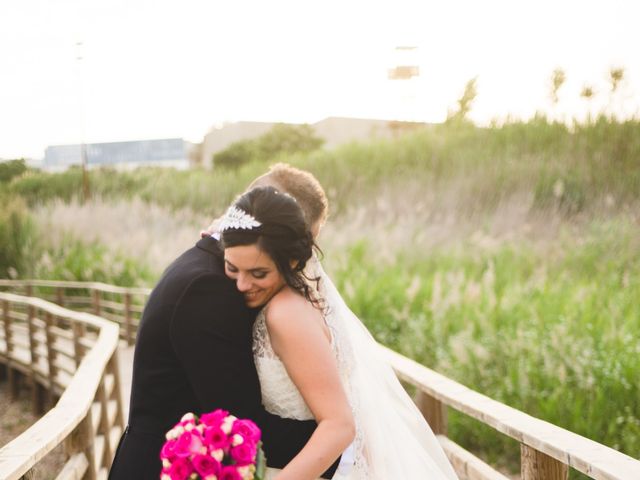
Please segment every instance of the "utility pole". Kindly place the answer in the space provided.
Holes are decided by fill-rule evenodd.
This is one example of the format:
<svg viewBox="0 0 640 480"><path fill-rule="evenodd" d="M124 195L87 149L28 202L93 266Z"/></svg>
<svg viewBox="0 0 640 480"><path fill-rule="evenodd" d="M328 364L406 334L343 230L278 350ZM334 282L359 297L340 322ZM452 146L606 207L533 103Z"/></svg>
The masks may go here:
<svg viewBox="0 0 640 480"><path fill-rule="evenodd" d="M76 42L77 54L76 59L78 63L79 80L80 108L81 139L80 146L80 160L82 172L82 202L85 203L90 199L90 190L87 160L87 149L84 139L85 135L84 126L84 100L82 70L83 51L82 53L83 43L81 42Z"/></svg>

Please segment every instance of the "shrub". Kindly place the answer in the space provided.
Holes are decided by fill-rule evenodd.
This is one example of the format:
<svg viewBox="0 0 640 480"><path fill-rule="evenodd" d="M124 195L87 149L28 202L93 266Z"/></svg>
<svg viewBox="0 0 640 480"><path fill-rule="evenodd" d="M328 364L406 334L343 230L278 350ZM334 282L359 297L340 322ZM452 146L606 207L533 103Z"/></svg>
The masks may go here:
<svg viewBox="0 0 640 480"><path fill-rule="evenodd" d="M24 159L15 159L17 160L12 160L0 162L0 183L8 182L13 178L21 175L28 170Z"/></svg>
<svg viewBox="0 0 640 480"><path fill-rule="evenodd" d="M3 207L0 211L0 277L30 276L35 260L39 252L37 230L23 200L18 197L11 198L3 194L0 199Z"/></svg>

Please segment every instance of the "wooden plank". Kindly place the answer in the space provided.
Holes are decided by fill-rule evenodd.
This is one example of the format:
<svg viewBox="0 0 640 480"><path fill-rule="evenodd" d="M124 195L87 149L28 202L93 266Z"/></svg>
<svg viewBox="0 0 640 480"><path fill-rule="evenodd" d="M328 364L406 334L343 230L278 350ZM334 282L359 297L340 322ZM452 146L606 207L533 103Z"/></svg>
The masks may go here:
<svg viewBox="0 0 640 480"><path fill-rule="evenodd" d="M111 426L108 413L109 408L108 401L108 396L105 390L104 379L98 387L97 398L101 405L100 426L99 430L103 436L104 440L103 455L103 463L97 463L95 464L101 467L108 467L112 456L115 452L112 448L109 434Z"/></svg>
<svg viewBox="0 0 640 480"><path fill-rule="evenodd" d="M133 316L131 300L131 294L127 293L124 296L125 320L124 318L125 328L125 338L128 345L133 345L134 343L133 322L132 318Z"/></svg>
<svg viewBox="0 0 640 480"><path fill-rule="evenodd" d="M437 438L444 451L454 468L460 480L510 480L505 476L445 436L437 434Z"/></svg>
<svg viewBox="0 0 640 480"><path fill-rule="evenodd" d="M53 323L53 315L45 311L46 335L47 354L49 382L46 402L48 407L53 407L53 399L54 381L57 374L57 365L56 367L57 354L53 346L54 340L54 336L50 330Z"/></svg>
<svg viewBox="0 0 640 480"><path fill-rule="evenodd" d="M104 455L105 439L103 435L97 435L94 440L94 464L96 467L96 471L101 468Z"/></svg>
<svg viewBox="0 0 640 480"><path fill-rule="evenodd" d="M425 392L418 390L415 400L415 402L421 412L429 424L434 434L439 435L437 434L447 435L447 409L446 405Z"/></svg>
<svg viewBox="0 0 640 480"><path fill-rule="evenodd" d="M568 477L568 468L565 464L526 445L521 444L521 480L566 480Z"/></svg>
<svg viewBox="0 0 640 480"><path fill-rule="evenodd" d="M55 480L82 480L89 466L86 456L82 451L73 455L66 463L64 467Z"/></svg>

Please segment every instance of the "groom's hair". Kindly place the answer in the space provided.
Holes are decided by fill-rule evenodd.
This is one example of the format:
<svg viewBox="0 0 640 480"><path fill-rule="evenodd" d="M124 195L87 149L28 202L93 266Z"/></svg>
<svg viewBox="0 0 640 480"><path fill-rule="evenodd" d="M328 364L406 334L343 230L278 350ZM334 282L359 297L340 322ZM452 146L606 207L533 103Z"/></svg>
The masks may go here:
<svg viewBox="0 0 640 480"><path fill-rule="evenodd" d="M249 185L249 190L256 187L267 186L272 186L293 196L297 201L303 211L309 227L319 221L321 226L326 221L328 214L328 202L326 194L319 181L309 172L296 168L284 163L278 163L270 167L270 171L256 179Z"/></svg>

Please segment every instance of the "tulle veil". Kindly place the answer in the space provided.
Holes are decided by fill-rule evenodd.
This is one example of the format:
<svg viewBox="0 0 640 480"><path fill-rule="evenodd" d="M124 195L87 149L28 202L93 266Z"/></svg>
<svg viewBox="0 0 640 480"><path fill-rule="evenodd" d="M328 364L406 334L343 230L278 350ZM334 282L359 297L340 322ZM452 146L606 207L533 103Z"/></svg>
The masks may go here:
<svg viewBox="0 0 640 480"><path fill-rule="evenodd" d="M453 480L458 478L438 441L424 418L398 380L389 364L384 358L380 347L360 320L348 307L316 256L308 264L308 273L319 279L318 292L326 303L326 320L337 342L339 369L342 374L355 419L357 431L354 447L355 464L349 480L381 480L419 478L434 480Z"/></svg>

